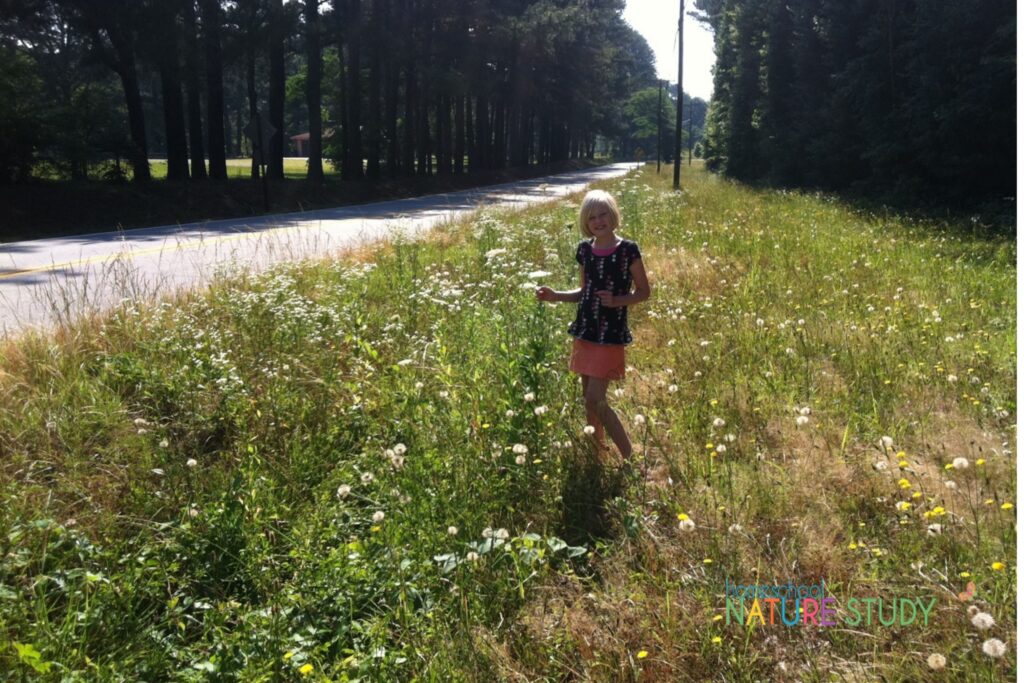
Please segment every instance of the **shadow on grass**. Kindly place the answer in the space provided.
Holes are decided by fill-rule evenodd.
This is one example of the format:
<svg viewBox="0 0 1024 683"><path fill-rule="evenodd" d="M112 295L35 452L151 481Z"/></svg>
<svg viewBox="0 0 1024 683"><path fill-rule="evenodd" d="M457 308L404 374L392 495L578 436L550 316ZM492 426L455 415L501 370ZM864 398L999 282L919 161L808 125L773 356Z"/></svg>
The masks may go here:
<svg viewBox="0 0 1024 683"><path fill-rule="evenodd" d="M619 469L602 464L597 457L587 454L579 454L566 461L567 473L562 491L563 510L560 535L569 545L591 545L595 540L611 538L614 533L615 514L610 508L611 501L623 494L626 484L625 474Z"/></svg>

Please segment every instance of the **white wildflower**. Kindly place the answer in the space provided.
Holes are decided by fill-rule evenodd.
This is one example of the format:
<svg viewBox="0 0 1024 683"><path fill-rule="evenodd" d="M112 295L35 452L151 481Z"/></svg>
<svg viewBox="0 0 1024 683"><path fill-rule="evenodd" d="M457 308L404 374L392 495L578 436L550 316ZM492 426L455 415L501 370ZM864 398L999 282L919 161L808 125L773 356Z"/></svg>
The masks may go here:
<svg viewBox="0 0 1024 683"><path fill-rule="evenodd" d="M385 518L385 512L377 510L373 515L371 520L375 523L381 523Z"/></svg>
<svg viewBox="0 0 1024 683"><path fill-rule="evenodd" d="M943 669L946 665L946 658L942 654L934 653L927 658L927 664L929 668L936 671Z"/></svg>

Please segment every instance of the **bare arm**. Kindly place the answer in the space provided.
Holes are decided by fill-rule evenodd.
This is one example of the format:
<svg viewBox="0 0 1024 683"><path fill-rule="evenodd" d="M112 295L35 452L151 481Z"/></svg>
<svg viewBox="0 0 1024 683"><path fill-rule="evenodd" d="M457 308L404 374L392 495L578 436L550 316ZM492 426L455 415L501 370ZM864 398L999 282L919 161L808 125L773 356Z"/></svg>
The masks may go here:
<svg viewBox="0 0 1024 683"><path fill-rule="evenodd" d="M603 306L611 308L625 307L646 301L651 296L651 289L642 259L637 259L629 266L634 285L632 294L614 296L607 289L596 293Z"/></svg>
<svg viewBox="0 0 1024 683"><path fill-rule="evenodd" d="M585 284L584 266L580 265L580 288L575 290L557 291L545 286L537 288L536 295L538 300L556 303L558 302L575 303L579 301L582 295L582 291Z"/></svg>

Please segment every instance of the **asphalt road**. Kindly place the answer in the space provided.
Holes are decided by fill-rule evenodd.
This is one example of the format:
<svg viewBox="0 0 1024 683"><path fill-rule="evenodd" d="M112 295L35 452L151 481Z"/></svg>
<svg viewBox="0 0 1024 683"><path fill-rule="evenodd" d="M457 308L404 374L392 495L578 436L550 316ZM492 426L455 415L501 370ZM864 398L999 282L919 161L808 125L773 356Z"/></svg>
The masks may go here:
<svg viewBox="0 0 1024 683"><path fill-rule="evenodd" d="M260 270L281 261L318 257L398 233L413 234L465 215L487 205L520 206L554 199L579 191L594 181L623 175L636 164L616 164L603 167L451 193L315 211L213 221L0 244L0 336L9 337L31 328L47 329L108 309L125 299L144 300L203 285L221 269Z"/></svg>

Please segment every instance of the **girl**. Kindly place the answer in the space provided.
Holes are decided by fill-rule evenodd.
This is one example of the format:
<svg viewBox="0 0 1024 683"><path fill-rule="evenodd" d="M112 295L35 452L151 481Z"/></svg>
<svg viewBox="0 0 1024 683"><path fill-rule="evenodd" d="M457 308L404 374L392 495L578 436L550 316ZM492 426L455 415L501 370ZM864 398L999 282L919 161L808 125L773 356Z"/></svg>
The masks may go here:
<svg viewBox="0 0 1024 683"><path fill-rule="evenodd" d="M606 429L625 461L632 454L632 445L618 416L608 404L606 398L609 380L623 380L625 373L625 346L633 340L627 325L627 307L648 300L651 291L638 245L632 241L617 237L615 233L621 222L621 215L616 201L607 191L595 190L587 193L580 209L579 230L586 239L577 246L576 259L580 266L580 288L572 291L555 291L545 285L536 289L536 298L543 302L578 302L577 315L568 332L575 338L569 368L580 375L588 423L593 428L595 439L600 448L606 448L604 437Z"/></svg>

